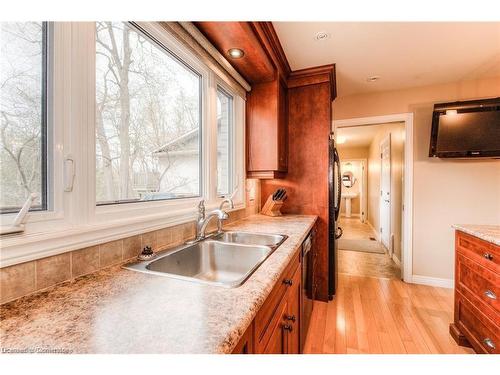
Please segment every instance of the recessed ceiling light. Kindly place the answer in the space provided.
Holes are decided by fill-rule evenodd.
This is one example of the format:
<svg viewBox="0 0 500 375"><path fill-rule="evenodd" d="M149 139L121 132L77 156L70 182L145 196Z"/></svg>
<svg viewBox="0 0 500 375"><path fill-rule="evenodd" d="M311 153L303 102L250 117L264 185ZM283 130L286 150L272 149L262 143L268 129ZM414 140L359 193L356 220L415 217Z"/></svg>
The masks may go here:
<svg viewBox="0 0 500 375"><path fill-rule="evenodd" d="M447 110L445 111L446 115L457 115L457 113L458 113L456 109L449 109L451 110Z"/></svg>
<svg viewBox="0 0 500 375"><path fill-rule="evenodd" d="M330 38L330 34L326 32L322 31L316 34L315 39L319 41L325 40Z"/></svg>
<svg viewBox="0 0 500 375"><path fill-rule="evenodd" d="M374 75L376 76L371 76L366 79L369 82L375 82L379 80L380 80L380 76Z"/></svg>
<svg viewBox="0 0 500 375"><path fill-rule="evenodd" d="M244 56L244 52L242 49L236 48L232 48L228 50L227 53L231 58L236 59L242 58Z"/></svg>
<svg viewBox="0 0 500 375"><path fill-rule="evenodd" d="M335 143L340 144L344 144L346 142L347 138L344 136L338 136L337 138L337 142Z"/></svg>

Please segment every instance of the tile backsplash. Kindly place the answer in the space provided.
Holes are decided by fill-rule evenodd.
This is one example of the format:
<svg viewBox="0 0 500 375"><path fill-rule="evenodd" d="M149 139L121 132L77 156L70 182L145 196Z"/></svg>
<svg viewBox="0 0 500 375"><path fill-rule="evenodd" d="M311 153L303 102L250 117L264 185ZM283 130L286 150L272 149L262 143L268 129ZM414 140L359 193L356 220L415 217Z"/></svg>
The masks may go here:
<svg viewBox="0 0 500 375"><path fill-rule="evenodd" d="M0 303L4 303L63 282L70 281L76 278L96 271L102 268L130 261L138 255L144 246L151 246L155 252L179 245L195 236L195 221L185 223L160 229L105 243L11 266L0 269ZM250 198L247 192L247 208L230 212L226 225L245 217L259 212L258 199ZM212 221L208 228L209 232L216 230L216 221ZM247 184L259 184L255 181Z"/></svg>

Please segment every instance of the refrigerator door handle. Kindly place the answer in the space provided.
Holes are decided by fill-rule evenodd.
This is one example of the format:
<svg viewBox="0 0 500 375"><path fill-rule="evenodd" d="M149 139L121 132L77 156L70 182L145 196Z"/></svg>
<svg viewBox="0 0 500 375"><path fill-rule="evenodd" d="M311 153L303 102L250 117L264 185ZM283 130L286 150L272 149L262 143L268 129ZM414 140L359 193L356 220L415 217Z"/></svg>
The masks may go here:
<svg viewBox="0 0 500 375"><path fill-rule="evenodd" d="M341 177L342 179L340 168L340 160L337 149L335 147L334 150L334 161L336 165L337 169L337 191L338 193L336 197L335 214L335 220L338 220L340 214L341 198L342 184Z"/></svg>

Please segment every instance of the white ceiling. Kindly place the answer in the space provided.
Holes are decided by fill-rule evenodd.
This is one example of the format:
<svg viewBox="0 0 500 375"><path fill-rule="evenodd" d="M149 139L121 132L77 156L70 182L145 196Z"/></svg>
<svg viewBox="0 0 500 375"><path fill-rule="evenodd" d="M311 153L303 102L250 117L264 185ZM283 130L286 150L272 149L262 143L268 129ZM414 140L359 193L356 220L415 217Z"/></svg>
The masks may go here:
<svg viewBox="0 0 500 375"><path fill-rule="evenodd" d="M373 140L376 136L378 132L383 131L385 126L389 126L392 124L372 124L374 125L361 126L357 126L337 128L336 132L336 136L337 142L340 137L345 137L345 143L341 144L337 144L338 148L342 149L353 148L364 148L369 147ZM401 123L396 123L403 125L402 121Z"/></svg>
<svg viewBox="0 0 500 375"><path fill-rule="evenodd" d="M376 125L371 125L369 126L359 126L340 128L337 129L337 141L339 137L345 137L346 140L345 143L338 145L339 148L343 148L368 147L372 141L375 137L378 131L380 131L380 127Z"/></svg>
<svg viewBox="0 0 500 375"><path fill-rule="evenodd" d="M390 90L471 79L500 76L500 22L480 23L434 22L273 22L274 26L292 69L293 70L327 64L336 63L338 96L344 96L359 93ZM330 39L319 41L315 39L316 34L321 31L329 33ZM367 77L375 75L381 76L379 81L372 83L366 81Z"/></svg>

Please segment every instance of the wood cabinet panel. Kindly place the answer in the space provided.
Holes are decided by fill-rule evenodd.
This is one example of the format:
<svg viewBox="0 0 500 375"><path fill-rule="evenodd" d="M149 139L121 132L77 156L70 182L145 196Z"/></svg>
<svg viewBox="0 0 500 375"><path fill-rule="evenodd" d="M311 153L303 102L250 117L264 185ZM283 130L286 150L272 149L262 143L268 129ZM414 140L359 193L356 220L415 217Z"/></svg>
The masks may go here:
<svg viewBox="0 0 500 375"><path fill-rule="evenodd" d="M275 77L275 69L272 60L269 56L259 37L254 31L252 23L248 22L194 22L195 25L204 35L217 49L221 54L229 60L234 67L245 79L251 83L269 81ZM245 54L243 58L237 59L231 59L228 55L228 50L235 47L242 49Z"/></svg>
<svg viewBox="0 0 500 375"><path fill-rule="evenodd" d="M477 262L483 266L497 273L500 273L500 248L494 244L487 242L483 240L460 231L456 231L455 241L456 239L456 251Z"/></svg>
<svg viewBox="0 0 500 375"><path fill-rule="evenodd" d="M286 331L285 333L287 340L287 354L298 354L301 352L300 343L301 312L300 302L302 290L301 279L301 270L299 266L295 271L292 281L294 283L289 287L287 302L287 309L285 319L285 323L292 328Z"/></svg>
<svg viewBox="0 0 500 375"><path fill-rule="evenodd" d="M477 353L500 353L500 306L498 302L498 296L500 292L499 256L500 252L498 246L462 232L456 230L455 257L455 298L454 321L450 326L450 333L459 345L471 345Z"/></svg>
<svg viewBox="0 0 500 375"><path fill-rule="evenodd" d="M277 283L255 317L255 343L257 352L261 352L269 340L272 333L271 326L273 326L273 321L276 317L276 312L280 307L282 300L286 299L287 289L289 285L289 280L293 281L293 273L299 265L299 253L296 254L279 279ZM283 316L279 316L280 321L283 321Z"/></svg>
<svg viewBox="0 0 500 375"><path fill-rule="evenodd" d="M288 198L282 207L281 212L288 214L309 214L318 215L316 243L317 259L315 273L317 289L317 298L328 301L328 250L329 214L328 191L329 136L331 129L331 89L330 82L304 86L295 87L288 90L288 172L283 180L264 180L261 184L262 205L269 195L279 187L284 187L287 191Z"/></svg>
<svg viewBox="0 0 500 375"><path fill-rule="evenodd" d="M492 310L489 314L498 326L500 324L500 275L486 268L462 255L461 253L457 253L457 284L455 288L475 304L481 305L482 309Z"/></svg>
<svg viewBox="0 0 500 375"><path fill-rule="evenodd" d="M285 84L278 78L271 82L259 83L252 86L252 90L247 96L246 112L247 116L246 130L247 134L247 173L248 177L266 178L274 178L283 176L287 172L288 160L288 138L286 114L287 110L287 97Z"/></svg>
<svg viewBox="0 0 500 375"><path fill-rule="evenodd" d="M287 337L285 328L285 324L283 321L284 316L286 315L287 307L287 299L282 299L277 309L275 319L272 320L272 324L269 328L269 339L266 344L265 348L260 352L263 354L286 354L287 350Z"/></svg>
<svg viewBox="0 0 500 375"><path fill-rule="evenodd" d="M463 296L458 292L456 293L455 310L455 323L460 331L464 334L472 346L477 352L481 353L500 354L500 337L499 335L500 329L479 310Z"/></svg>
<svg viewBox="0 0 500 375"><path fill-rule="evenodd" d="M299 249L281 275L270 294L257 313L253 322L233 351L234 354L254 353L261 354L301 354L301 330L302 308L301 304L302 290L302 274L301 253Z"/></svg>
<svg viewBox="0 0 500 375"><path fill-rule="evenodd" d="M232 354L252 354L255 352L254 349L254 326L253 321L252 323L247 329L240 340L236 346L233 350Z"/></svg>

